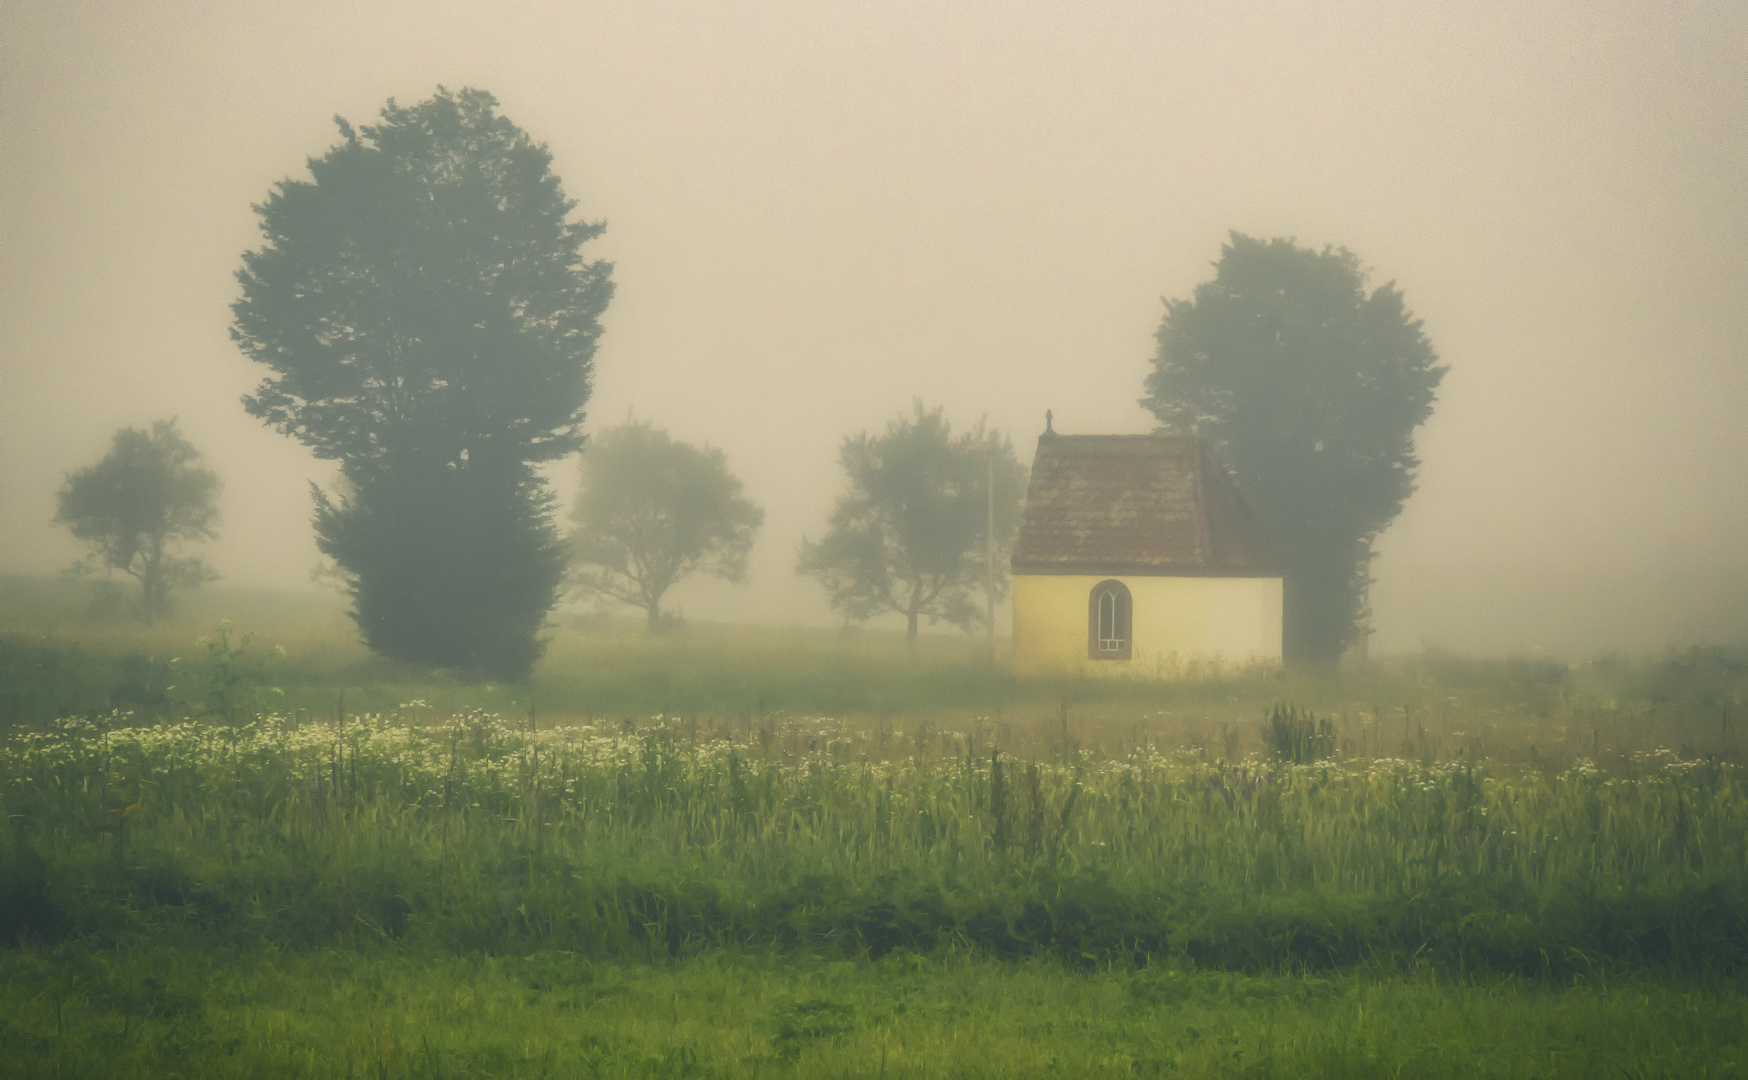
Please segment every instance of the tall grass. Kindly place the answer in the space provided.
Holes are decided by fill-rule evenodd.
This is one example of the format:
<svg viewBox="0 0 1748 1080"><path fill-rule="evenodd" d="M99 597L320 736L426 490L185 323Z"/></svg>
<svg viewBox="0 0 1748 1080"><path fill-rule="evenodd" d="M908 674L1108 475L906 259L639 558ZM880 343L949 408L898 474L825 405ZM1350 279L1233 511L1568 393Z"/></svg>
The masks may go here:
<svg viewBox="0 0 1748 1080"><path fill-rule="evenodd" d="M0 937L119 939L140 930L279 944L420 943L452 951L570 948L594 955L673 957L727 945L846 956L959 945L1001 956L1052 955L1077 963L1149 958L1248 968L1419 960L1520 973L1640 964L1737 970L1748 953L1748 869L1741 775L1748 656L1722 649L1569 665L1534 659L1472 661L1428 651L1347 671L1235 677L1212 671L1179 681L1013 678L973 640L933 639L913 653L896 636L696 627L656 638L599 621L559 621L547 658L529 685L487 686L370 660L334 607L255 606L264 632L129 627L52 609L66 590L5 578L0 594Z"/></svg>
<svg viewBox="0 0 1748 1080"><path fill-rule="evenodd" d="M8 835L0 908L7 936L119 935L186 928L208 938L301 945L401 941L466 952L564 948L596 956L677 956L727 945L855 956L955 943L1000 956L1047 954L1078 962L1172 958L1223 967L1324 966L1418 958L1459 967L1536 973L1623 965L1738 970L1748 958L1748 802L1737 765L1659 750L1630 752L1608 772L1589 759L1497 765L1482 758L1357 756L1294 765L1291 754L1230 756L1144 738L1109 753L1079 744L1065 709L1054 740L986 720L961 728L861 726L830 719L652 717L543 728L479 711L445 718L417 701L391 713L316 723L276 714L238 724L74 719L11 734L0 751L0 806Z"/></svg>

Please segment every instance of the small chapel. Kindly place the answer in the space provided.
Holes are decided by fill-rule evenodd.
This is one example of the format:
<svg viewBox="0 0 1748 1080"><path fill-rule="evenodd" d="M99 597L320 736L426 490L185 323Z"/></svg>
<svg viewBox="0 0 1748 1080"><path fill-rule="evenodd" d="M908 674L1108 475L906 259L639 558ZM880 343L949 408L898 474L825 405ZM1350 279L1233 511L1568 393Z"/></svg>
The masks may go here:
<svg viewBox="0 0 1748 1080"><path fill-rule="evenodd" d="M1228 473L1200 437L1169 435L1066 435L1055 433L1047 416L1046 432L1040 436L1012 561L1013 663L1017 674L1041 674L1067 671L1159 677L1281 664L1283 580L1279 559Z"/></svg>

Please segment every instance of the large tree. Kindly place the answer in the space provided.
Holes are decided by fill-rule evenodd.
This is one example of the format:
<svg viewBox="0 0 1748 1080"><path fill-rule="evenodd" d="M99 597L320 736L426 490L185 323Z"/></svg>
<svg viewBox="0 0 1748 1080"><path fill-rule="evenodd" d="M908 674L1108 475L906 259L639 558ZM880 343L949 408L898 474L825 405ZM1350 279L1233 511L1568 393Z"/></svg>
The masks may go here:
<svg viewBox="0 0 1748 1080"><path fill-rule="evenodd" d="M882 435L863 433L844 439L839 455L850 489L837 500L827 533L819 542L802 541L796 572L818 579L827 591L830 604L851 621L863 621L889 611L905 616L908 640L914 644L922 618L970 629L987 621L987 608L976 601L1006 595L1008 576L1002 569L1002 558L1012 546L1027 478L1007 436L982 424L955 438L941 408L928 409L918 400L911 415L891 421ZM990 502L993 493L996 561L990 565Z"/></svg>
<svg viewBox="0 0 1748 1080"><path fill-rule="evenodd" d="M1368 275L1357 256L1344 248L1306 249L1289 239L1260 240L1233 232L1216 265L1215 278L1196 287L1192 300L1168 300L1143 403L1173 432L1199 432L1213 440L1286 561L1284 648L1288 660L1332 663L1362 630L1373 540L1397 516L1415 487L1415 429L1429 417L1444 368L1393 281L1368 290Z"/></svg>
<svg viewBox="0 0 1748 1080"><path fill-rule="evenodd" d="M609 264L585 260L581 249L604 226L574 220L547 150L497 111L496 100L483 90L440 91L411 108L389 101L376 125L338 124L342 141L309 163L310 180L283 180L257 208L264 244L244 255L232 334L244 352L272 370L244 404L250 413L340 465L344 481L338 494L315 493L317 543L349 580L355 618L369 647L387 656L507 678L524 676L540 654L539 631L558 594L566 560L541 466L578 450L602 313L612 294Z"/></svg>
<svg viewBox="0 0 1748 1080"><path fill-rule="evenodd" d="M141 586L140 613L147 623L168 612L170 591L197 586L217 577L201 558L181 553L185 544L213 539L218 518L216 499L223 486L218 476L201 464L201 455L179 432L175 419L156 421L148 432L129 427L115 432L109 452L95 465L69 474L58 495L58 511L55 520L89 545L91 556L74 564L75 573L118 570L135 578Z"/></svg>
<svg viewBox="0 0 1748 1080"><path fill-rule="evenodd" d="M571 517L576 527L571 537L576 581L583 590L645 609L650 630L660 626L662 598L675 583L696 574L734 582L744 581L747 558L765 512L742 495L743 483L730 473L722 450L679 443L647 423L630 422L594 436L582 455L583 483Z"/></svg>

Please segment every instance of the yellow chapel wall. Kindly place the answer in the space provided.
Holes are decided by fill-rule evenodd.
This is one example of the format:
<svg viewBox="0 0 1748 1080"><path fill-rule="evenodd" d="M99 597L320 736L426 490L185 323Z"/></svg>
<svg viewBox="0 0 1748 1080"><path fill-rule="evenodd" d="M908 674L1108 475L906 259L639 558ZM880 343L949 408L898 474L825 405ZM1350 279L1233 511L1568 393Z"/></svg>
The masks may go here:
<svg viewBox="0 0 1748 1080"><path fill-rule="evenodd" d="M1015 575L1013 579L1013 665L1019 675L1082 669L1089 673L1171 677L1206 667L1278 666L1281 660L1282 580L1278 577L1116 576L1131 592L1133 644L1129 661L1092 660L1087 657L1088 608L1092 588L1112 576L1070 575Z"/></svg>

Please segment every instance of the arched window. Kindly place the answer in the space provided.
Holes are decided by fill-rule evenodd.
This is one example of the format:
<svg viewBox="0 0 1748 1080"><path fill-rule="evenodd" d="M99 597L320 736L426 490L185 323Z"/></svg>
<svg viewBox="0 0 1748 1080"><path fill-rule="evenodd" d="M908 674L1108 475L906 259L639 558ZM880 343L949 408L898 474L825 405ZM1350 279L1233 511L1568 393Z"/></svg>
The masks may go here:
<svg viewBox="0 0 1748 1080"><path fill-rule="evenodd" d="M1130 660L1132 653L1132 598L1129 590L1121 581L1107 580L1095 585L1089 597L1088 657L1097 660Z"/></svg>

